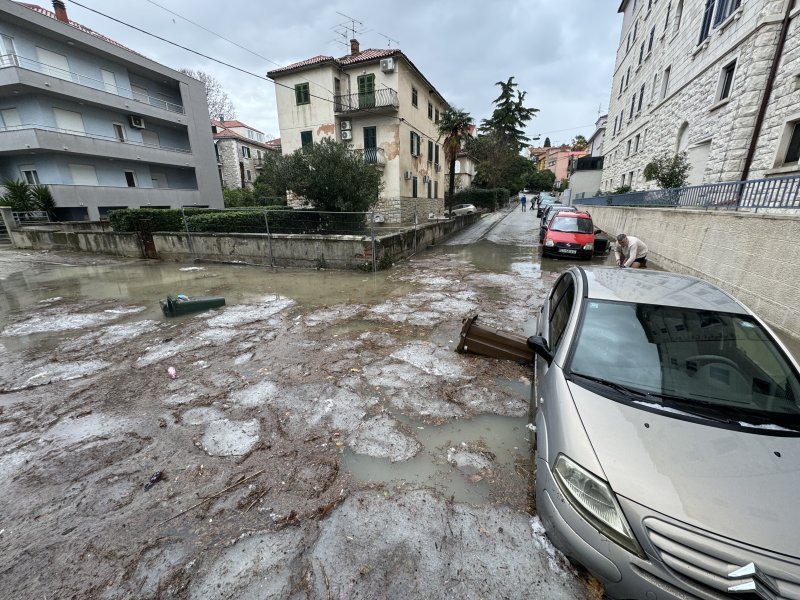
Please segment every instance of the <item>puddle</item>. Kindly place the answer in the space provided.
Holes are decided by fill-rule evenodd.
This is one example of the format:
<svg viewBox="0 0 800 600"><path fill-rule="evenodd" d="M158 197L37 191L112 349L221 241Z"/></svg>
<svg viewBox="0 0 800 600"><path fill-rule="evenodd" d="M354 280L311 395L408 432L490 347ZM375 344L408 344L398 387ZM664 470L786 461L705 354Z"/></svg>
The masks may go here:
<svg viewBox="0 0 800 600"><path fill-rule="evenodd" d="M501 469L513 472L520 464L528 471L530 466L529 432L526 428L527 418L502 417L491 415L482 415L469 420L458 420L444 425L434 426L414 421L395 414L396 419L409 427L422 447L412 459L401 462L392 462L387 458L375 458L357 453L348 447L343 456L342 469L350 472L356 481L386 484L391 487L405 485L429 487L458 502L466 502L476 505L488 503L490 494L489 484L484 477L478 480L482 458L491 454L495 458L489 461L493 470ZM462 444L471 449L478 443L482 452L467 451ZM464 465L459 467L448 461L448 453L453 462Z"/></svg>

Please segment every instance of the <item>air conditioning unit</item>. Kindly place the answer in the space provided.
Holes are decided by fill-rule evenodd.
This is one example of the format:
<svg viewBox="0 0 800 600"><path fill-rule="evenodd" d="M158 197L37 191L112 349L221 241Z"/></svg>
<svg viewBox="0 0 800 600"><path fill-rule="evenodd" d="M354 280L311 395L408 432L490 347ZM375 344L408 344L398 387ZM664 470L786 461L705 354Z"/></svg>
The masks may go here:
<svg viewBox="0 0 800 600"><path fill-rule="evenodd" d="M430 182L431 180L432 179L428 176L426 174L423 178L423 183L426 184Z"/></svg>
<svg viewBox="0 0 800 600"><path fill-rule="evenodd" d="M145 129L145 124L143 118L139 116L134 115L130 115L129 120L131 127L141 129Z"/></svg>
<svg viewBox="0 0 800 600"><path fill-rule="evenodd" d="M404 174L404 179L407 180L411 180L413 177L413 172L411 171L405 171Z"/></svg>
<svg viewBox="0 0 800 600"><path fill-rule="evenodd" d="M442 165L438 163L436 163L435 166L435 171L437 172L441 172L442 168Z"/></svg>
<svg viewBox="0 0 800 600"><path fill-rule="evenodd" d="M347 130L343 130L342 132L341 130L341 139L344 140L352 140L353 134L352 136L352 131Z"/></svg>
<svg viewBox="0 0 800 600"><path fill-rule="evenodd" d="M380 61L380 68L382 72L387 73L393 72L395 69L395 63L394 58L385 58Z"/></svg>
<svg viewBox="0 0 800 600"><path fill-rule="evenodd" d="M351 122L349 121L344 120L340 122L340 127L341 131L346 131L351 130Z"/></svg>

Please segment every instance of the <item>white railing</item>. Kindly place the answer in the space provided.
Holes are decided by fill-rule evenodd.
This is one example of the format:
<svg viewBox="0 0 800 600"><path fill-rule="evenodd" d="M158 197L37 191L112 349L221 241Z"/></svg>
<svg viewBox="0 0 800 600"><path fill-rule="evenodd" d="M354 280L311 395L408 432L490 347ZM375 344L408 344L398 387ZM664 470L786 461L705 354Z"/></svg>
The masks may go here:
<svg viewBox="0 0 800 600"><path fill-rule="evenodd" d="M107 92L118 96L130 99L176 113L185 114L184 107L177 103L138 92L98 79L42 63L14 54L0 55L0 68L11 67L17 67L48 75L71 82Z"/></svg>
<svg viewBox="0 0 800 600"><path fill-rule="evenodd" d="M151 144L128 139L122 140L115 136L109 136L100 134L88 133L84 131L69 130L51 126L35 124L20 124L22 125L0 127L0 133L7 131L36 130L73 135L77 136L138 146L159 149L167 151L187 154L191 153L191 149L171 147L158 144Z"/></svg>

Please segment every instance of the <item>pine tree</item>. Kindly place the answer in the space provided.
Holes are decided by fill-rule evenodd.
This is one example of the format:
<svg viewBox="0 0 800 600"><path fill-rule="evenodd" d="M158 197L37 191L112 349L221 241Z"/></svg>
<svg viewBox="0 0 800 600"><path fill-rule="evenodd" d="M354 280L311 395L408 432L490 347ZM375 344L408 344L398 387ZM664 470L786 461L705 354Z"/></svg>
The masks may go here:
<svg viewBox="0 0 800 600"><path fill-rule="evenodd" d="M505 83L501 81L496 83L501 89L500 95L493 101L495 108L491 117L482 121L479 130L483 134L487 135L492 133L496 134L518 152L530 141L523 131L525 126L535 115L540 109L524 107L526 92L522 92L516 89L518 85L511 76Z"/></svg>

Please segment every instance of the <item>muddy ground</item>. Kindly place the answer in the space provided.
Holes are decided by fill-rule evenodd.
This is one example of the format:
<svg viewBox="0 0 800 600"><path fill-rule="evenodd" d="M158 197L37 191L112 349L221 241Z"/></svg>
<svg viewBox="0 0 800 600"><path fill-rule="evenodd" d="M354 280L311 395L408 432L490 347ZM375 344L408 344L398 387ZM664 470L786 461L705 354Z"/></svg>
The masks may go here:
<svg viewBox="0 0 800 600"><path fill-rule="evenodd" d="M140 302L56 296L10 310L0 329L0 596L6 598L240 598L524 598L563 599L600 597L596 584L575 570L551 547L533 513L530 446L521 443L512 464L500 464L479 437L453 438L428 451L466 486L484 486L486 502L470 503L403 479L380 483L353 477L344 464L347 453L385 460L387 467L402 465L421 452L421 430L486 415L525 418L528 410L530 368L453 352L464 315L478 310L486 324L520 330L557 275L544 272L486 273L453 252L439 250L396 266L384 275L396 291L376 302L345 301L311 308L279 293L178 320L149 317ZM0 279L15 272L104 259L0 251ZM234 266L198 267L197 277ZM125 270L127 261L105 261Z"/></svg>

